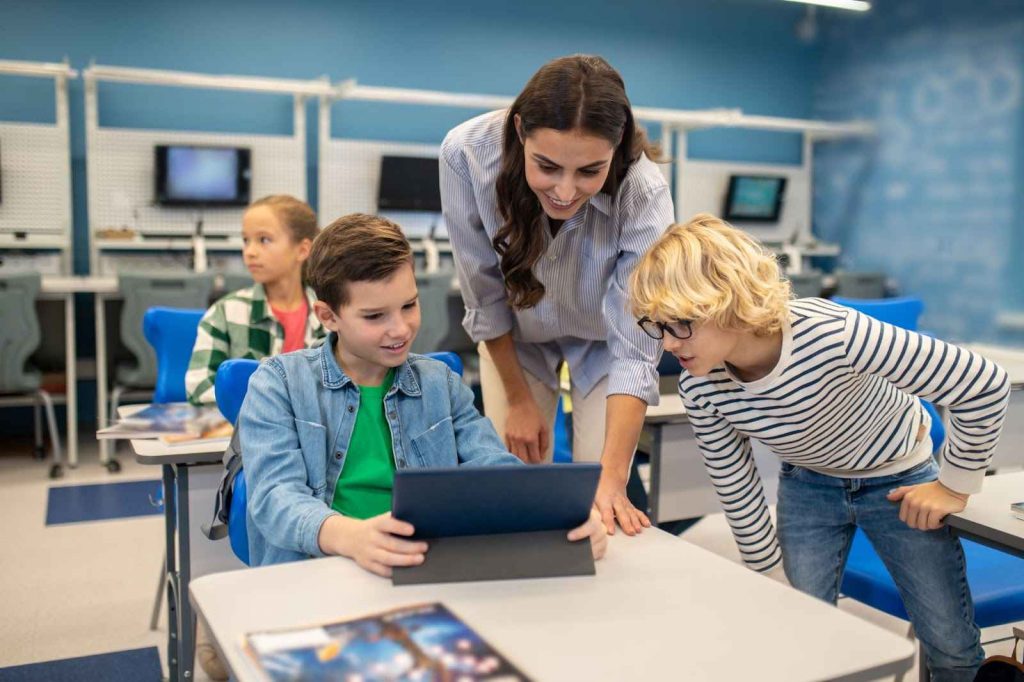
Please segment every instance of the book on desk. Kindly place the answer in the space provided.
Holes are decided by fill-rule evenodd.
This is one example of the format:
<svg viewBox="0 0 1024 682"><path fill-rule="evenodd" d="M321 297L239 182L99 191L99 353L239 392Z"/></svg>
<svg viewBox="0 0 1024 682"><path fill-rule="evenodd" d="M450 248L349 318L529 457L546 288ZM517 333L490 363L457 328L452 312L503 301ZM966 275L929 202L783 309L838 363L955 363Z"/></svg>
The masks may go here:
<svg viewBox="0 0 1024 682"><path fill-rule="evenodd" d="M248 633L242 647L255 661L266 679L272 682L313 679L454 680L526 681L530 679L479 634L440 602L407 606L367 616L307 627Z"/></svg>
<svg viewBox="0 0 1024 682"><path fill-rule="evenodd" d="M199 442L211 442L223 440L226 446L232 434L232 426L224 418L215 406L198 407L186 402L180 403L154 403L121 416L114 425L98 430L96 435L97 439L158 439L169 445L181 445Z"/></svg>

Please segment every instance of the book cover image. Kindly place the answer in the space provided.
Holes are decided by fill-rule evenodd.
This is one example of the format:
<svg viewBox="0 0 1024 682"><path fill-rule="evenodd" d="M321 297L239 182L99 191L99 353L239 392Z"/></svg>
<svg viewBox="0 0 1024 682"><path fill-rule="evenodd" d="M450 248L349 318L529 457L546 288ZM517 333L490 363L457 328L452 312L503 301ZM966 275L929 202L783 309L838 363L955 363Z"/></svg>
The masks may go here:
<svg viewBox="0 0 1024 682"><path fill-rule="evenodd" d="M400 608L361 618L309 628L249 634L246 639L247 651L255 657L267 678L273 682L360 682L374 680L393 682L423 682L530 681L527 677L470 627L439 602Z"/></svg>

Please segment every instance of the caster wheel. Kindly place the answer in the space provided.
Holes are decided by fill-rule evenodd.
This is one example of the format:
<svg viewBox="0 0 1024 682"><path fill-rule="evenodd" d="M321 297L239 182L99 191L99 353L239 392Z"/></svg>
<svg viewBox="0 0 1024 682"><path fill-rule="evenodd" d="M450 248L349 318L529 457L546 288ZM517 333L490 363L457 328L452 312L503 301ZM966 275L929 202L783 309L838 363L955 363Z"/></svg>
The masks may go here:
<svg viewBox="0 0 1024 682"><path fill-rule="evenodd" d="M109 473L117 473L121 471L121 465L116 459L112 459L107 462L105 466Z"/></svg>
<svg viewBox="0 0 1024 682"><path fill-rule="evenodd" d="M42 461L45 457L45 451L44 447L40 445L41 446L33 446L33 458L38 461Z"/></svg>
<svg viewBox="0 0 1024 682"><path fill-rule="evenodd" d="M49 473L49 479L57 479L62 478L64 473L62 465L58 464L55 464L51 466Z"/></svg>

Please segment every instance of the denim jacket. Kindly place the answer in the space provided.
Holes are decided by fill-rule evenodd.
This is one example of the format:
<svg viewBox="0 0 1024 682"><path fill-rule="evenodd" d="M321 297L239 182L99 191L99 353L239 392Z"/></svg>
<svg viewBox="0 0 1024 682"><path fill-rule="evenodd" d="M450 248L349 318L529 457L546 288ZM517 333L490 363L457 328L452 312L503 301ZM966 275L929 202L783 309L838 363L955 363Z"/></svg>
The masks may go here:
<svg viewBox="0 0 1024 682"><path fill-rule="evenodd" d="M239 432L248 493L247 524L251 565L263 565L324 555L317 544L320 527L335 512L329 505L346 458L359 403L359 387L340 369L333 352L338 337L333 332L321 347L275 356L264 361L251 378L239 418ZM490 422L475 409L471 390L443 362L412 354L397 370L384 400L386 419L391 431L396 468L509 465L521 462L507 451Z"/></svg>

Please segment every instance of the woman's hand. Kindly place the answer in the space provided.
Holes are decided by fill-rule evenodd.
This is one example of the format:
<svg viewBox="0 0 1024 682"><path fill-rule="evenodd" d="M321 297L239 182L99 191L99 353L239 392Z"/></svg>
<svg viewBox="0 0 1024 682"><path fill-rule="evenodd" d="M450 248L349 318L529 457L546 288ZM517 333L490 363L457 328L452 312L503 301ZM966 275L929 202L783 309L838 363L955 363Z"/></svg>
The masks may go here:
<svg viewBox="0 0 1024 682"><path fill-rule="evenodd" d="M606 531L600 515L596 508L592 508L590 515L586 523L571 531L568 535L568 540L572 542L590 538L593 556L594 560L599 560L604 557L607 549L608 540Z"/></svg>
<svg viewBox="0 0 1024 682"><path fill-rule="evenodd" d="M627 535L634 535L640 533L644 527L648 527L652 524L646 514L639 510L631 503L626 494L626 481L614 475L606 467L602 472L595 497L595 505L609 534L614 534L616 520Z"/></svg>
<svg viewBox="0 0 1024 682"><path fill-rule="evenodd" d="M510 452L528 464L536 464L544 461L551 438L550 426L541 413L532 395L516 402L510 402L505 424L505 443Z"/></svg>

